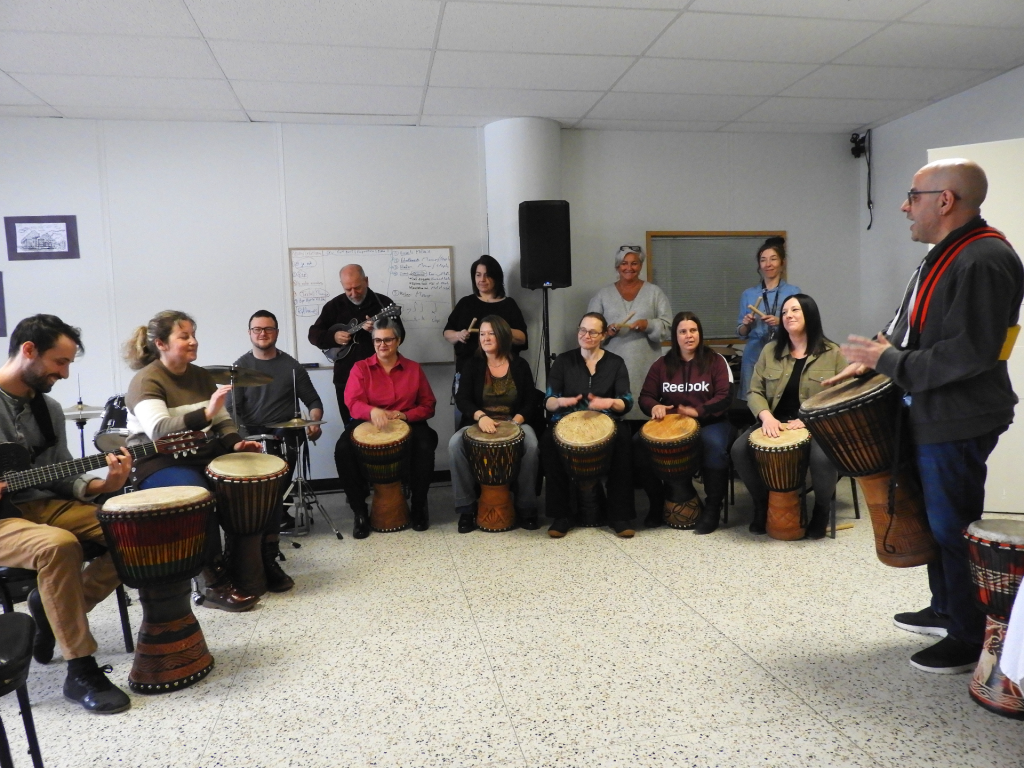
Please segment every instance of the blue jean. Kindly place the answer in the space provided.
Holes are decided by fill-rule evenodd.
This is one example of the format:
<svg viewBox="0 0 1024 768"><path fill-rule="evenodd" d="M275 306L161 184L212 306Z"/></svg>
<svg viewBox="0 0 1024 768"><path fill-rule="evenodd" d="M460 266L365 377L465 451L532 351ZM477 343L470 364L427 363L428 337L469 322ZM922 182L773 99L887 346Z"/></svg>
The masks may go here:
<svg viewBox="0 0 1024 768"><path fill-rule="evenodd" d="M915 446L916 456L929 524L940 549L940 560L927 566L932 599L931 606L937 613L948 616L950 623L949 633L960 640L980 645L984 640L985 615L975 602L966 540L962 534L969 524L981 518L984 506L984 489L987 472L986 462L1005 426L976 438Z"/></svg>
<svg viewBox="0 0 1024 768"><path fill-rule="evenodd" d="M211 490L211 485L202 468L195 466L183 465L179 466L172 466L156 471L139 484L139 490L162 487L187 486L195 486Z"/></svg>

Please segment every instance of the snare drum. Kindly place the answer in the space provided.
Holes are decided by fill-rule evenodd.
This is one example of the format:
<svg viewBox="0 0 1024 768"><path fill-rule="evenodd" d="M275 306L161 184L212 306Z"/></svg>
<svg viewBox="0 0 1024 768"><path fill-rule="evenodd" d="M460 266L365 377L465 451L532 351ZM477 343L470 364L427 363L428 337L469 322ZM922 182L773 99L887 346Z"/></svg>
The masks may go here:
<svg viewBox="0 0 1024 768"><path fill-rule="evenodd" d="M259 442L262 447L262 453L279 457L287 461L283 439L277 435L269 434L257 434L248 436L245 439L249 441Z"/></svg>
<svg viewBox="0 0 1024 768"><path fill-rule="evenodd" d="M189 686L208 675L214 663L201 629L192 611L190 579L202 570L208 525L214 512L214 499L206 489L186 486L157 488L116 496L107 501L97 515L110 549L112 559L123 584L138 588L143 612L129 684L132 691L147 694L164 693Z"/></svg>
<svg viewBox="0 0 1024 768"><path fill-rule="evenodd" d="M109 397L106 403L98 430L94 437L94 444L98 450L104 453L116 453L121 448L126 446L130 432L127 428L127 421L128 411L123 393Z"/></svg>
<svg viewBox="0 0 1024 768"><path fill-rule="evenodd" d="M895 450L895 419L900 398L899 391L888 377L877 374L871 377L850 379L809 398L801 406L800 417L825 453L843 473L855 477L868 503L878 557L881 562L894 567L908 567L930 563L938 557L938 549L927 522L922 493L913 472L901 471L897 474L895 509L889 513L889 488Z"/></svg>
<svg viewBox="0 0 1024 768"><path fill-rule="evenodd" d="M603 525L603 491L599 482L610 470L616 424L612 418L596 411L576 411L565 416L556 423L552 434L571 481L576 485L577 493L570 496L577 504L575 524L584 527L597 527Z"/></svg>
<svg viewBox="0 0 1024 768"><path fill-rule="evenodd" d="M256 453L240 452L222 455L212 460L206 468L206 474L212 480L217 501L219 522L226 534L228 567L233 582L241 591L258 596L267 592L261 549L263 534L282 490L281 485L288 473L287 463L279 457Z"/></svg>
<svg viewBox="0 0 1024 768"><path fill-rule="evenodd" d="M646 422L640 432L640 438L647 450L653 470L658 478L669 485L663 511L663 520L670 527L689 530L695 526L703 506L692 484L692 478L700 466L700 428L696 419L678 414L669 414L660 420L653 419Z"/></svg>
<svg viewBox="0 0 1024 768"><path fill-rule="evenodd" d="M524 449L525 436L518 424L510 421L496 422L496 432L487 434L477 426L470 426L463 433L463 441L468 461L481 488L477 509L476 523L481 530L493 532L507 531L513 528L515 523L515 513L509 489L516 479Z"/></svg>
<svg viewBox="0 0 1024 768"><path fill-rule="evenodd" d="M979 605L987 614L985 638L982 653L969 687L970 696L981 706L1000 715L1016 719L1024 719L1024 695L1020 687L1006 677L999 668L1009 615L1024 576L1024 522L1004 519L985 519L971 523L965 532L973 581L977 589L975 597Z"/></svg>
<svg viewBox="0 0 1024 768"><path fill-rule="evenodd" d="M805 529L801 513L800 490L804 484L810 456L811 438L807 429L784 429L776 439L765 435L761 427L750 433L749 441L761 479L769 490L766 532L773 538L781 540L795 540L803 538Z"/></svg>
<svg viewBox="0 0 1024 768"><path fill-rule="evenodd" d="M373 530L379 532L401 531L409 526L409 508L402 489L402 480L407 474L411 429L404 420L395 419L388 421L383 429L379 430L370 422L362 422L352 431L351 442L358 456L363 471L368 481L374 485L370 514L370 525Z"/></svg>

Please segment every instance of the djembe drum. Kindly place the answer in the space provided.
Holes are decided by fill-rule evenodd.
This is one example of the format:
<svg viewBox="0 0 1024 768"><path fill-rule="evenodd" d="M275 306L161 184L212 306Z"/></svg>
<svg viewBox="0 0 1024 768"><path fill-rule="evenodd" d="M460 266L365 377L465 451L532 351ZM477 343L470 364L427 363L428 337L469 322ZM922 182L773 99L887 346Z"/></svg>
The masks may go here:
<svg viewBox="0 0 1024 768"><path fill-rule="evenodd" d="M233 582L242 592L256 596L265 595L267 588L261 550L264 531L283 490L281 486L288 473L288 464L281 457L265 454L240 452L222 455L212 460L206 468L206 474L212 481L218 507L218 519L226 534L225 552L229 571Z"/></svg>
<svg viewBox="0 0 1024 768"><path fill-rule="evenodd" d="M800 417L828 457L844 474L855 477L868 504L878 559L893 567L908 567L930 563L938 557L938 548L929 528L921 490L914 472L904 469L897 472L894 510L889 511L889 490L896 447L896 424L901 395L888 376L877 374L869 377L850 379L808 398L801 406Z"/></svg>
<svg viewBox="0 0 1024 768"><path fill-rule="evenodd" d="M152 489L111 497L97 514L114 564L123 584L138 589L143 612L129 683L130 690L145 694L165 693L192 685L206 676L212 669L214 660L207 647L201 628L192 611L190 580L202 570L207 531L215 505L213 496L203 487L178 486Z"/></svg>
<svg viewBox="0 0 1024 768"><path fill-rule="evenodd" d="M524 449L525 436L518 424L510 421L496 422L496 430L493 434L484 432L476 425L468 427L463 434L463 441L468 460L481 489L477 507L476 525L483 531L498 532L513 529L515 522L515 512L510 493L510 487L516 479Z"/></svg>
<svg viewBox="0 0 1024 768"><path fill-rule="evenodd" d="M351 443L355 449L367 481L374 485L370 514L370 527L376 532L390 532L403 530L409 526L409 508L402 489L402 481L405 476L412 429L404 420L394 419L387 422L384 428L379 430L370 422L363 422L356 427L351 436Z"/></svg>
<svg viewBox="0 0 1024 768"><path fill-rule="evenodd" d="M596 411L576 411L565 416L556 423L553 436L570 479L576 487L576 493L571 496L577 507L575 524L581 527L598 527L604 525L604 493L600 481L610 470L616 423L611 417Z"/></svg>
<svg viewBox="0 0 1024 768"><path fill-rule="evenodd" d="M679 529L692 529L695 525L703 506L691 481L700 466L700 428L696 419L678 414L668 414L662 420L651 419L644 424L640 432L640 437L647 450L653 470L658 479L668 485L663 512L663 519L667 526Z"/></svg>
<svg viewBox="0 0 1024 768"><path fill-rule="evenodd" d="M1000 715L1016 719L1024 719L1024 694L1019 686L1004 675L999 667L1010 613L1024 576L1024 522L1002 519L985 519L971 523L964 534L968 542L968 552L973 581L977 589L975 599L987 616L983 649L969 687L970 696L981 706Z"/></svg>
<svg viewBox="0 0 1024 768"><path fill-rule="evenodd" d="M753 452L760 477L769 491L766 531L771 538L789 541L803 538L805 531L799 492L804 484L810 456L811 437L806 429L783 429L777 439L765 435L762 428L758 428L749 436L749 444Z"/></svg>

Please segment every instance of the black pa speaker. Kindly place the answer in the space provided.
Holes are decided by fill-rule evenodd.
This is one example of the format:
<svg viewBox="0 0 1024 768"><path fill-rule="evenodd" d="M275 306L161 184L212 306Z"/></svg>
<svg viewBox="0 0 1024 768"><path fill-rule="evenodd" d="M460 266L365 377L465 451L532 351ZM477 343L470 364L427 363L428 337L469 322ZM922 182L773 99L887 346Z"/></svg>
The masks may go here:
<svg viewBox="0 0 1024 768"><path fill-rule="evenodd" d="M522 287L532 289L545 287L560 288L568 287L572 285L569 215L569 202L561 200L525 201L519 205L519 223L521 256L520 269Z"/></svg>

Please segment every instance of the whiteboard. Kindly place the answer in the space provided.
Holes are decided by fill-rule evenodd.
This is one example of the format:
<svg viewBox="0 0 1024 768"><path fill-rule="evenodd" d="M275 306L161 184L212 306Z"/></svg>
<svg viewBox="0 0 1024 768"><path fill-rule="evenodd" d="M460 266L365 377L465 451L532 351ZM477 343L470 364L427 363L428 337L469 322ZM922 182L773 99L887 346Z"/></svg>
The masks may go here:
<svg viewBox="0 0 1024 768"><path fill-rule="evenodd" d="M330 368L331 364L319 349L308 342L308 330L319 316L325 303L342 292L339 276L340 269L349 263L361 264L368 278L370 289L391 299L402 307L401 319L406 330L406 339L401 348L402 355L421 363L451 363L454 359L453 346L443 339L443 329L453 308L452 248L435 246L399 248L291 248L290 252L297 358L301 363L317 363L323 368Z"/></svg>

